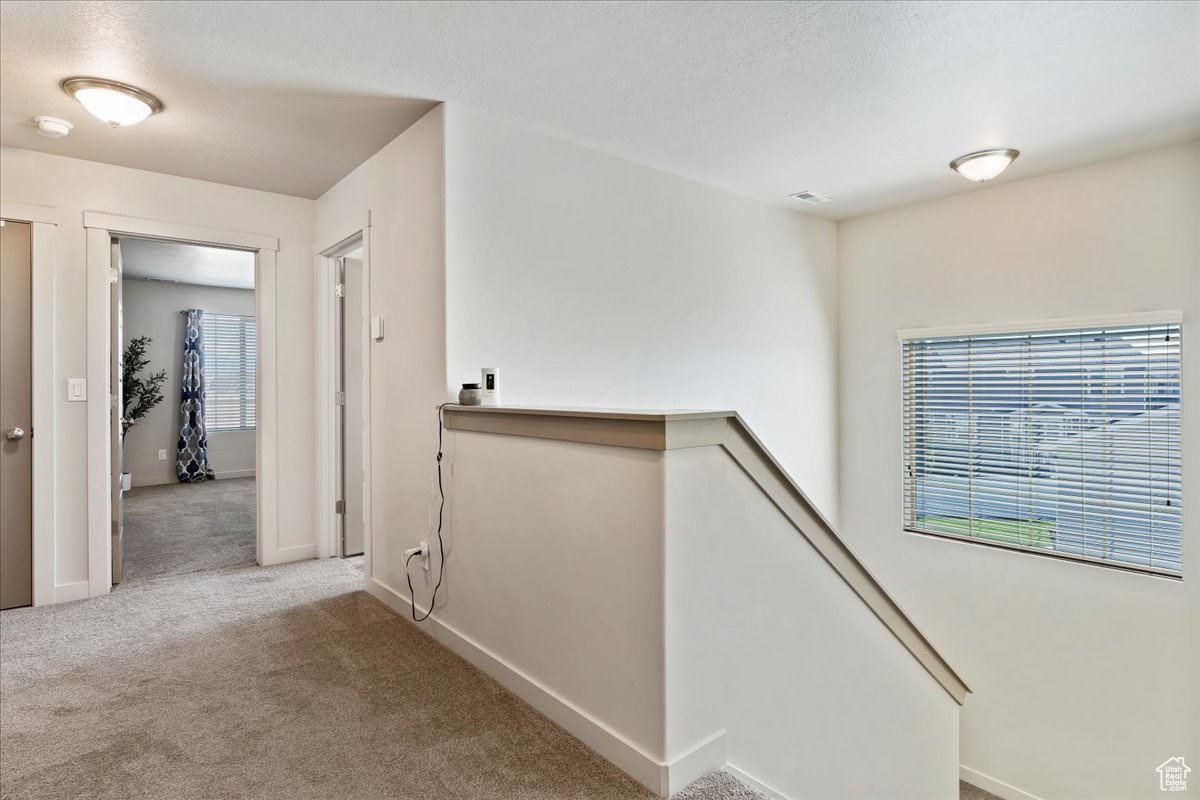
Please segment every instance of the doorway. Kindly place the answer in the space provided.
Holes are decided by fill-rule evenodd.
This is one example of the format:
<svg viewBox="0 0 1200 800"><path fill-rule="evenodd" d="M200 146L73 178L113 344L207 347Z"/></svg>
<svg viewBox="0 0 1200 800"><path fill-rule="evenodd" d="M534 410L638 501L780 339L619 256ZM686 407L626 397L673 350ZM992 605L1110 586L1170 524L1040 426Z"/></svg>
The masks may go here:
<svg viewBox="0 0 1200 800"><path fill-rule="evenodd" d="M0 609L31 605L33 601L33 553L32 352L32 225L27 223L0 220L0 432L0 577Z"/></svg>
<svg viewBox="0 0 1200 800"><path fill-rule="evenodd" d="M135 236L113 236L112 243L113 282L110 314L112 337L112 415L110 419L113 486L112 582L142 582L204 570L255 563L257 550L256 430L258 418L255 253L249 250Z"/></svg>
<svg viewBox="0 0 1200 800"><path fill-rule="evenodd" d="M113 481L121 479L112 455L113 405L121 402L116 389L119 370L113 369L112 282L120 277L123 265L113 263L112 240L134 239L235 250L251 254L254 264L255 324L255 380L254 457L255 561L263 565L314 557L316 545L280 546L278 526L279 496L276 367L276 265L279 240L275 237L86 211L83 216L87 239L87 330L89 344L85 385L96 389L84 392L87 404L88 544L88 583L86 596L95 597L109 592L113 584ZM179 458L178 439L165 459Z"/></svg>

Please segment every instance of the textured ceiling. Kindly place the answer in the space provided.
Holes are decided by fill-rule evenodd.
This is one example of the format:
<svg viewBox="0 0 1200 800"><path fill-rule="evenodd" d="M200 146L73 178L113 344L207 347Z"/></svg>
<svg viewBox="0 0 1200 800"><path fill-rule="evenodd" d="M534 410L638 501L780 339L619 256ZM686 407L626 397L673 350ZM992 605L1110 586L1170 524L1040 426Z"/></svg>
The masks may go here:
<svg viewBox="0 0 1200 800"><path fill-rule="evenodd" d="M945 167L959 153L996 145L1018 147L1024 154L1001 180L1013 180L1200 135L1200 2L844 2L516 3L4 2L0 23L0 136L6 144L312 197L317 195L418 117L434 100L455 102L563 138L739 193L835 218L974 188ZM109 131L60 92L57 82L72 74L93 74L137 84L163 97L167 111L130 130ZM77 123L71 138L54 142L34 133L28 118L40 113L59 115ZM834 197L830 204L811 208L785 197L806 188Z"/></svg>
<svg viewBox="0 0 1200 800"><path fill-rule="evenodd" d="M243 289L254 289L255 257L253 252L166 241L122 238L120 243L122 272L124 277Z"/></svg>

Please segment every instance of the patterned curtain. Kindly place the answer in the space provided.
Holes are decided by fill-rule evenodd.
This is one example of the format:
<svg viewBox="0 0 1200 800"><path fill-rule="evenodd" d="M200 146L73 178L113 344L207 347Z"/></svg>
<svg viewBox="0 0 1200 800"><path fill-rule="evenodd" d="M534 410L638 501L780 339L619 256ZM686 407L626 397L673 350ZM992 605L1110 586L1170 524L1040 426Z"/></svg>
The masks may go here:
<svg viewBox="0 0 1200 800"><path fill-rule="evenodd" d="M179 482L200 482L215 478L213 470L209 467L207 456L207 439L204 404L205 400L203 310L189 309L182 312L186 317L183 352L181 425L177 456L177 474Z"/></svg>

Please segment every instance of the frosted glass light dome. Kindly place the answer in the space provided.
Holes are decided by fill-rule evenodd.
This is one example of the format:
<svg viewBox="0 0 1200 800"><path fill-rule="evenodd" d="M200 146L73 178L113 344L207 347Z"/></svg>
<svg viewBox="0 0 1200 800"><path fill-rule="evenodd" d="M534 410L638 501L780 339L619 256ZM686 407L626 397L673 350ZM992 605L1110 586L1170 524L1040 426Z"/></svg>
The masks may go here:
<svg viewBox="0 0 1200 800"><path fill-rule="evenodd" d="M975 182L985 182L999 176L1019 155L1019 150L1009 148L985 150L967 154L959 157L950 162L950 168L957 172L964 177Z"/></svg>
<svg viewBox="0 0 1200 800"><path fill-rule="evenodd" d="M133 125L162 110L162 103L154 96L138 88L117 82L95 78L72 78L63 83L63 89L81 103L88 112L115 128Z"/></svg>

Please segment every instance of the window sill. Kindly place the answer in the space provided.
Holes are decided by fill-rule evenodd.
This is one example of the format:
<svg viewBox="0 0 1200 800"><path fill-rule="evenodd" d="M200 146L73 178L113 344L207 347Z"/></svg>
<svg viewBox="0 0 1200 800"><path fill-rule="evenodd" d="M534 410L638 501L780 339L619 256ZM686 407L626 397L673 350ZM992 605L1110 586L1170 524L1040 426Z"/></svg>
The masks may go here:
<svg viewBox="0 0 1200 800"><path fill-rule="evenodd" d="M1043 549L941 532L934 532L905 526L902 531L919 537L943 540L998 550L1023 553L1050 558L1055 560L1104 568L1111 570L1182 582L1183 578L1182 572L1147 566L1132 564L1124 564L1071 553Z"/></svg>

